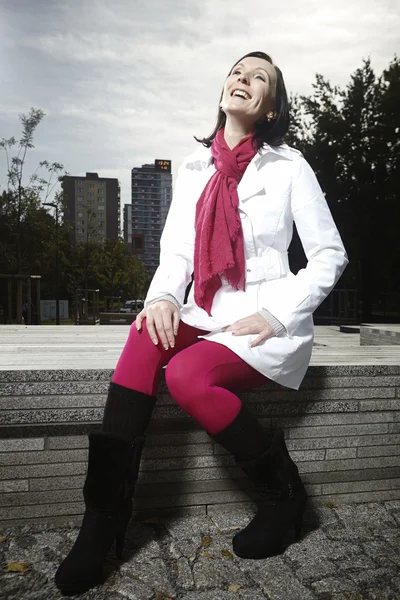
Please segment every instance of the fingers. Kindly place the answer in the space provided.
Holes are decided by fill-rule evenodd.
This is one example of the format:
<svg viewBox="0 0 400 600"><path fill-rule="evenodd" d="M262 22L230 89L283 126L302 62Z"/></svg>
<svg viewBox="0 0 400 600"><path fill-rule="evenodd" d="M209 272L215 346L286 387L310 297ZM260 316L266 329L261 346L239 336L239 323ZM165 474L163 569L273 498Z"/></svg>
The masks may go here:
<svg viewBox="0 0 400 600"><path fill-rule="evenodd" d="M258 334L258 337L254 341L249 344L250 348L256 347L268 339L274 336L274 332L272 330L269 326L260 331L259 327L251 326L250 325L244 326L239 327L236 323L232 325L223 329L222 331L229 332L229 330L232 334L232 336L241 336Z"/></svg>
<svg viewBox="0 0 400 600"><path fill-rule="evenodd" d="M175 336L178 330L178 326L180 318L179 311L173 304L167 301L162 301L149 306L147 312L147 329L152 342L157 346L159 338L165 350L169 350L169 347L174 348L175 344Z"/></svg>
<svg viewBox="0 0 400 600"><path fill-rule="evenodd" d="M160 334L161 340L165 349L167 350L169 346L173 348L175 344L175 339L173 329L173 314L169 309L166 311L161 313L162 321L162 333Z"/></svg>
<svg viewBox="0 0 400 600"><path fill-rule="evenodd" d="M270 336L260 335L250 344L250 348L256 347L257 346L267 339Z"/></svg>
<svg viewBox="0 0 400 600"><path fill-rule="evenodd" d="M142 321L145 315L145 309L143 309L136 317L135 322L137 330L140 331L141 327Z"/></svg>
<svg viewBox="0 0 400 600"><path fill-rule="evenodd" d="M180 319L180 315L178 310L175 310L173 314L173 323L174 335L176 336L178 332L178 328Z"/></svg>
<svg viewBox="0 0 400 600"><path fill-rule="evenodd" d="M155 345L159 344L158 343L158 339L157 334L155 327L155 321L153 313L153 311L148 310L146 318L146 324L148 333L150 338Z"/></svg>
<svg viewBox="0 0 400 600"><path fill-rule="evenodd" d="M164 330L164 326L162 314L158 311L154 313L154 324L156 332L157 342L158 344L158 338L159 338L164 348L164 349L168 349L167 339ZM155 342L152 336L153 343L156 343Z"/></svg>
<svg viewBox="0 0 400 600"><path fill-rule="evenodd" d="M238 336L245 335L259 333L261 332L256 330L254 326L243 326L241 327L235 327L235 328L230 331L232 331L232 335L240 335Z"/></svg>

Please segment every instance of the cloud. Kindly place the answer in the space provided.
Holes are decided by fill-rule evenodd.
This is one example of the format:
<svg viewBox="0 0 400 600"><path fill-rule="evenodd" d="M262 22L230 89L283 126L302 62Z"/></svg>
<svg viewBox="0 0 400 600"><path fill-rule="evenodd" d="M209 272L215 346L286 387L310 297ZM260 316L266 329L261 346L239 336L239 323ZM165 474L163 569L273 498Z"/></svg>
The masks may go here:
<svg viewBox="0 0 400 600"><path fill-rule="evenodd" d="M63 163L70 174L78 175L93 171L120 178L123 202L130 201L130 169L157 158L171 158L175 174L183 157L196 147L193 135L208 135L214 124L219 96L225 75L237 58L249 51L259 49L269 52L283 71L288 91L309 94L315 73L319 72L336 84L346 85L352 72L362 64L362 59L371 56L373 66L378 73L387 66L398 46L400 26L397 1L356 0L352 3L342 0L322 4L314 0L277 2L254 0L204 0L201 4L185 0L117 0L109 4L104 0L34 0L3 0L0 10L0 50L7 58L1 65L2 92L0 118L0 138L19 134L18 115L33 106L44 109L47 115L37 132L35 149L31 154L29 166L44 158ZM4 164L0 158L0 183L4 185Z"/></svg>

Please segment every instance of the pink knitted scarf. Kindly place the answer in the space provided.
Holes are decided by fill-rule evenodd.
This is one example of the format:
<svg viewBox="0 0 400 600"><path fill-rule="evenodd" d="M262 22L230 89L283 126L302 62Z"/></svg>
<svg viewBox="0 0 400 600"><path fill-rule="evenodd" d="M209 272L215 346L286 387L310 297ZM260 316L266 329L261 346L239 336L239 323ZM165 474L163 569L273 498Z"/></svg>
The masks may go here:
<svg viewBox="0 0 400 600"><path fill-rule="evenodd" d="M196 205L194 268L194 296L196 304L205 310L210 316L214 295L221 286L222 274L234 289L245 289L245 267L244 244L241 222L238 212L239 201L237 187L248 165L256 154L253 135L244 138L231 150L225 142L224 129L219 129L211 147L216 172L207 183Z"/></svg>

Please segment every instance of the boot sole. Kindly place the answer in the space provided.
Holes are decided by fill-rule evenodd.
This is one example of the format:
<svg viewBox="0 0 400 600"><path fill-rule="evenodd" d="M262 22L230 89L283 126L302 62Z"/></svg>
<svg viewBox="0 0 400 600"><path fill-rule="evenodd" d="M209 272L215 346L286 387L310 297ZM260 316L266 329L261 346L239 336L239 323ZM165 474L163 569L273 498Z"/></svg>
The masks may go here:
<svg viewBox="0 0 400 600"><path fill-rule="evenodd" d="M81 594L90 590L94 588L99 585L102 585L104 582L103 578L99 580L95 580L91 582L86 583L84 586L76 587L65 585L56 585L56 586L63 596L72 596Z"/></svg>
<svg viewBox="0 0 400 600"><path fill-rule="evenodd" d="M284 541L288 541L275 550L270 552L266 552L255 556L249 556L238 552L233 549L234 554L239 557L243 559L255 560L264 559L271 557L277 556L283 554L290 545L299 541L302 539L303 514L305 509L306 501L304 507L301 513L288 529L286 533ZM291 534L291 540L288 539Z"/></svg>
<svg viewBox="0 0 400 600"><path fill-rule="evenodd" d="M281 555L284 552L285 548L281 548L281 549L274 553L270 553L256 556L250 556L239 554L240 553L234 551L235 555L242 559L255 560L270 558Z"/></svg>

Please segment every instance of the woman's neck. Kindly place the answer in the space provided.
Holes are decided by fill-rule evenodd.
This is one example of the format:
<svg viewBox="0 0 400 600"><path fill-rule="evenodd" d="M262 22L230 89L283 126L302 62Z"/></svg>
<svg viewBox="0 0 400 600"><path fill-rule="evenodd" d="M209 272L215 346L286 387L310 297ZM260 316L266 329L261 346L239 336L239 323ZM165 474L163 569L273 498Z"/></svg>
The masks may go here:
<svg viewBox="0 0 400 600"><path fill-rule="evenodd" d="M232 149L244 138L250 136L254 132L254 128L252 124L247 123L243 123L243 121L235 118L233 115L227 114L226 117L226 123L224 129L224 137L226 142L230 149Z"/></svg>

